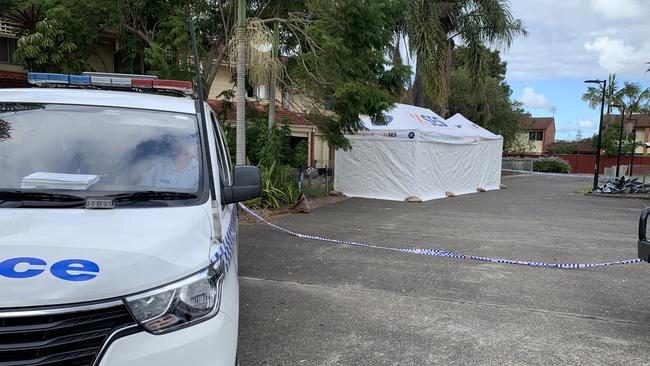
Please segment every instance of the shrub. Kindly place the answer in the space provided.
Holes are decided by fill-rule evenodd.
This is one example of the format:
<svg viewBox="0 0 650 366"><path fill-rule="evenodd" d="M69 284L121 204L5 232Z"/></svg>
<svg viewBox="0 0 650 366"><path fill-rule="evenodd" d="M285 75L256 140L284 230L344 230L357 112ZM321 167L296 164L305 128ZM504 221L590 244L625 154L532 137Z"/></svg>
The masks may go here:
<svg viewBox="0 0 650 366"><path fill-rule="evenodd" d="M570 164L566 161L562 159L555 157L546 157L534 160L533 165L533 171L541 172L562 173L570 173L571 169Z"/></svg>
<svg viewBox="0 0 650 366"><path fill-rule="evenodd" d="M267 121L265 115L257 116L253 115L252 119L247 122L246 131L246 156L248 164L255 165L260 169L262 178L262 196L246 203L252 207L261 208L278 208L284 204L290 204L297 201L299 194L295 179L291 178L290 170L301 170L305 167L307 148L306 140L291 146L291 132L287 123L268 129ZM234 126L224 126L227 141L232 157L234 157L236 130Z"/></svg>
<svg viewBox="0 0 650 366"><path fill-rule="evenodd" d="M274 126L269 131L266 119L260 117L247 121L246 128L246 154L247 162L252 165L269 164L276 161L279 165L287 165L294 168L304 169L306 164L307 145L307 141L302 141L292 146L291 133L289 126L286 122L280 126ZM231 158L234 159L236 148L236 129L234 125L225 125L224 129L228 146L231 153Z"/></svg>
<svg viewBox="0 0 650 366"><path fill-rule="evenodd" d="M280 166L273 162L270 166L262 165L259 166L261 172L262 184L262 192L261 196L253 200L247 202L248 206L259 208L278 208L284 204L289 204L297 201L299 194L295 182L288 177L288 166Z"/></svg>

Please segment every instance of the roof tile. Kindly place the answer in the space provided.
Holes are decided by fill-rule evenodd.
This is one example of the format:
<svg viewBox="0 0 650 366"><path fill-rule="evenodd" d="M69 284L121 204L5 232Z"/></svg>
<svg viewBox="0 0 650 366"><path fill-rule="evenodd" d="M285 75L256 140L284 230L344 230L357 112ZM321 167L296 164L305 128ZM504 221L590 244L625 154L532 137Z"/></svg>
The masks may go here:
<svg viewBox="0 0 650 366"><path fill-rule="evenodd" d="M548 129L552 125L554 125L554 117L533 117L529 114L521 114L520 119L523 123L523 128L527 130L544 130Z"/></svg>
<svg viewBox="0 0 650 366"><path fill-rule="evenodd" d="M290 125L297 126L314 126L304 115L287 109L281 106L276 106L276 120L281 121L286 119ZM225 112L226 121L236 121L236 110L237 102L229 102L225 100L218 100L212 99L207 102L213 109L217 113ZM256 112L264 113L268 113L268 104L264 104L257 102L247 102L248 106L255 108Z"/></svg>

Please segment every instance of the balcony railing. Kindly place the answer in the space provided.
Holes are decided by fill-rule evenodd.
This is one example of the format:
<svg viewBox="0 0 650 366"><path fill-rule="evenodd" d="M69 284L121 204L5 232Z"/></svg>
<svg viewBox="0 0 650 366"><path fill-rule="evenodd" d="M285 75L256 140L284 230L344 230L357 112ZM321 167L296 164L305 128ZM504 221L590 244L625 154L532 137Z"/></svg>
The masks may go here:
<svg viewBox="0 0 650 366"><path fill-rule="evenodd" d="M5 36L16 37L17 31L17 30L14 23L10 22L9 21L0 19L0 36Z"/></svg>

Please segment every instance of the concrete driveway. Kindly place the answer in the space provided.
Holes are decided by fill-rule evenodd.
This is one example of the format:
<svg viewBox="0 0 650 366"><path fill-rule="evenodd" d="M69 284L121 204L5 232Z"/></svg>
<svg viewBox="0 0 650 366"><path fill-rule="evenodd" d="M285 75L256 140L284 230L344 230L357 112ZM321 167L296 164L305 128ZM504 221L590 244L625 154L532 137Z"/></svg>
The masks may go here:
<svg viewBox="0 0 650 366"><path fill-rule="evenodd" d="M328 244L292 238L257 224L241 226L240 257L241 295L239 357L241 365L415 365L536 364L633 365L650 364L650 263L586 270L558 270L429 257ZM590 186L589 178L526 177L504 178L509 189L414 204L364 199L351 199L304 214L287 216L276 221L280 225L299 231L337 238L397 246L437 248L475 255L555 262L597 262L635 257L637 221L646 201L592 197L574 194L574 189Z"/></svg>

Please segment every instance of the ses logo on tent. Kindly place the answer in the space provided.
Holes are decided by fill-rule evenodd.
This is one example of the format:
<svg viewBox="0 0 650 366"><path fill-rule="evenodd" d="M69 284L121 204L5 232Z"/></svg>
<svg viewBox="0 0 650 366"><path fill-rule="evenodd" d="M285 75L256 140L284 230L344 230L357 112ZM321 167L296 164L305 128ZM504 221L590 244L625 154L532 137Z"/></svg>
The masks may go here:
<svg viewBox="0 0 650 366"><path fill-rule="evenodd" d="M413 118L415 118L417 121L426 126L443 127L448 127L448 125L439 118L435 116L423 115L419 115L410 113L409 115Z"/></svg>

